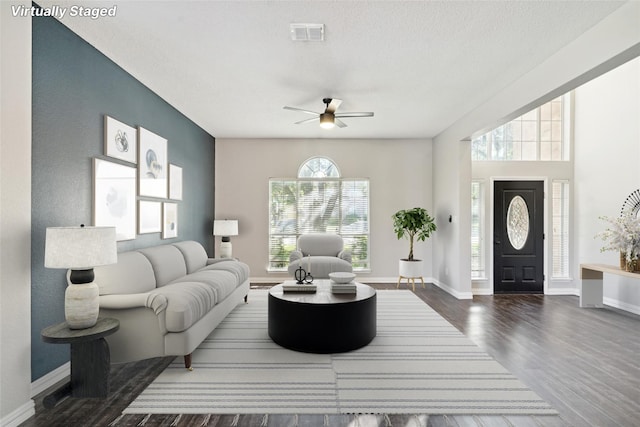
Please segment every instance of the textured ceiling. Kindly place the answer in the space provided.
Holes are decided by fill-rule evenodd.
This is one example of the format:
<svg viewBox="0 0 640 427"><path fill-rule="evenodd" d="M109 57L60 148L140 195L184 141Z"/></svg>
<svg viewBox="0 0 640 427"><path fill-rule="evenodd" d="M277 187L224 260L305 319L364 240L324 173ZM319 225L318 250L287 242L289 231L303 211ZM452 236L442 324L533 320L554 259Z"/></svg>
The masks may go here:
<svg viewBox="0 0 640 427"><path fill-rule="evenodd" d="M117 6L117 17L93 19L66 16L62 22L211 134L219 138L430 138L436 135L603 19L624 3L615 1L229 1L55 1L37 1L43 7L55 5ZM287 105L321 112L323 96L343 99L339 111L374 111L375 117L343 119L349 127L324 130L315 124L293 125L309 115L282 109ZM292 42L289 32L290 23L325 23L325 42Z"/></svg>

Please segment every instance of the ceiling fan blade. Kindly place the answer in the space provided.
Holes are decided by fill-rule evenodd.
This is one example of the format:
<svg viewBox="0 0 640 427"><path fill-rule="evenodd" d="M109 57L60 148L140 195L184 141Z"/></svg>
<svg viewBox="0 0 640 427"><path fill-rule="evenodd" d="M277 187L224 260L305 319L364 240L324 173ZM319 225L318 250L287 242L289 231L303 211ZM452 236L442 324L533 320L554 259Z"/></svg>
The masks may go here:
<svg viewBox="0 0 640 427"><path fill-rule="evenodd" d="M343 113L340 113L335 115L335 117L339 117L343 118L348 117L373 117L375 113L371 112L347 112Z"/></svg>
<svg viewBox="0 0 640 427"><path fill-rule="evenodd" d="M293 124L303 124L312 122L316 122L318 121L318 117L313 117L315 118L311 118L296 122Z"/></svg>
<svg viewBox="0 0 640 427"><path fill-rule="evenodd" d="M337 118L334 119L334 124L338 127L343 128L348 126L342 121Z"/></svg>
<svg viewBox="0 0 640 427"><path fill-rule="evenodd" d="M342 100L338 99L331 99L330 103L328 104L326 109L325 112L334 113L336 113L335 112L342 102Z"/></svg>
<svg viewBox="0 0 640 427"><path fill-rule="evenodd" d="M294 107L284 106L283 109L302 112L308 114L310 114L318 116L321 114L319 113L308 110Z"/></svg>

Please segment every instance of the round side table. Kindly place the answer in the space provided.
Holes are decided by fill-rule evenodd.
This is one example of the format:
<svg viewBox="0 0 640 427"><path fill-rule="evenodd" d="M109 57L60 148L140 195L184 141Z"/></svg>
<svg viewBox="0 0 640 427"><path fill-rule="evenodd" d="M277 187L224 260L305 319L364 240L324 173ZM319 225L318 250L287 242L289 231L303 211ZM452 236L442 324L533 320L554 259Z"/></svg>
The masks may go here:
<svg viewBox="0 0 640 427"><path fill-rule="evenodd" d="M71 376L70 382L46 396L43 403L46 408L52 408L61 400L68 396L84 398L104 398L108 396L109 388L110 355L108 344L104 337L114 333L119 329L119 320L111 318L99 318L95 326L84 329L70 329L65 321L61 323L44 328L41 332L41 337L44 342L56 344L70 344Z"/></svg>

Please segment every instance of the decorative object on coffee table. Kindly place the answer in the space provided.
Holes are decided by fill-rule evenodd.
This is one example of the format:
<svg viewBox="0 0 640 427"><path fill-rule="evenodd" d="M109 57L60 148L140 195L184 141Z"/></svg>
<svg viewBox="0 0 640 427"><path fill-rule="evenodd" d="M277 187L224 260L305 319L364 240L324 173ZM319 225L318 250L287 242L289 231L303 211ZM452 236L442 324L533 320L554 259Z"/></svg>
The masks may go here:
<svg viewBox="0 0 640 427"><path fill-rule="evenodd" d="M70 329L80 329L92 327L96 324L99 310L99 290L97 285L94 281L94 267L117 263L116 227L86 227L82 225L78 227L47 227L46 232L45 254L44 265L49 268L66 268L71 269L68 286L65 293L65 317Z"/></svg>
<svg viewBox="0 0 640 427"><path fill-rule="evenodd" d="M330 280L336 283L341 284L345 284L350 283L354 280L356 276L354 273L342 272L334 272L329 274L329 276Z"/></svg>

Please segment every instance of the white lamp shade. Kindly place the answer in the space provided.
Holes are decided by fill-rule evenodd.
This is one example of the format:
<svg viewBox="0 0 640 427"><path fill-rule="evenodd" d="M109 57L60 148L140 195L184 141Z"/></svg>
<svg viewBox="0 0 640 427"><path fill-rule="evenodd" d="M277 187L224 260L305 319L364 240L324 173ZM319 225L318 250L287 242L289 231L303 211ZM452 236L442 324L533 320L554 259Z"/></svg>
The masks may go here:
<svg viewBox="0 0 640 427"><path fill-rule="evenodd" d="M223 236L225 237L230 236L234 236L238 235L238 220L214 220L213 235L218 236Z"/></svg>
<svg viewBox="0 0 640 427"><path fill-rule="evenodd" d="M44 265L49 268L66 268L78 270L92 268L98 266L117 263L117 248L115 227L94 227L84 226L82 227L47 227L46 232L45 255Z"/></svg>

